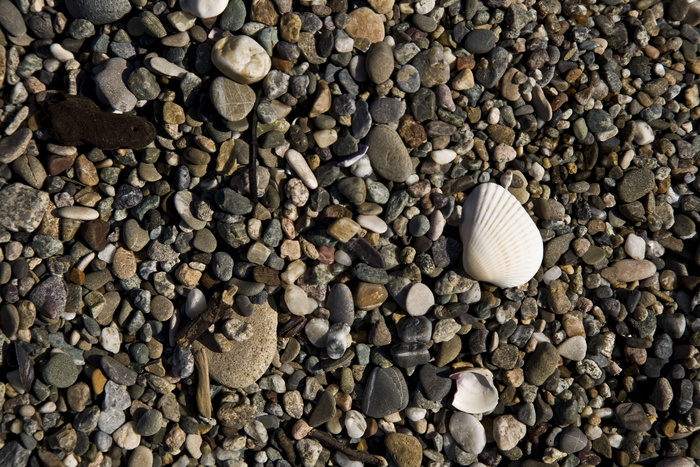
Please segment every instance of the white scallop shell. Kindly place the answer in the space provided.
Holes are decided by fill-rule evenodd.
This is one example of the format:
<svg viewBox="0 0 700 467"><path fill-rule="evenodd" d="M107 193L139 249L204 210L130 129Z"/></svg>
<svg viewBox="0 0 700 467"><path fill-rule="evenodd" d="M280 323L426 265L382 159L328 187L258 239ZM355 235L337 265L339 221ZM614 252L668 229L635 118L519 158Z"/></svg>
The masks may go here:
<svg viewBox="0 0 700 467"><path fill-rule="evenodd" d="M449 377L456 381L457 389L452 404L458 410L471 414L480 414L490 412L497 406L499 399L499 395L497 390L493 383L493 374L488 369L480 368L476 368L453 374Z"/></svg>
<svg viewBox="0 0 700 467"><path fill-rule="evenodd" d="M529 281L537 273L543 258L543 243L538 228L518 201L509 191L494 183L486 183L476 187L464 202L460 230L463 247L463 263L465 271L474 279L489 282L497 286L506 288L519 286Z"/></svg>

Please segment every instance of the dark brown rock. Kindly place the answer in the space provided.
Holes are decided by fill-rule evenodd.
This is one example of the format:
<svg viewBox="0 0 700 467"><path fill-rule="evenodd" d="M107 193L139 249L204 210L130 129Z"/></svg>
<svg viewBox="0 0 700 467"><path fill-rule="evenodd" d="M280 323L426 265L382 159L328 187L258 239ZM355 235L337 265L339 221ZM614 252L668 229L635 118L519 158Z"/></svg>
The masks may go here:
<svg viewBox="0 0 700 467"><path fill-rule="evenodd" d="M69 146L90 145L105 150L128 149L137 149L144 148L155 139L156 131L154 126L146 119L136 116L115 114L104 112L90 99L80 96L73 96L61 93L53 96L49 101L47 112L50 126L54 137L60 144Z"/></svg>

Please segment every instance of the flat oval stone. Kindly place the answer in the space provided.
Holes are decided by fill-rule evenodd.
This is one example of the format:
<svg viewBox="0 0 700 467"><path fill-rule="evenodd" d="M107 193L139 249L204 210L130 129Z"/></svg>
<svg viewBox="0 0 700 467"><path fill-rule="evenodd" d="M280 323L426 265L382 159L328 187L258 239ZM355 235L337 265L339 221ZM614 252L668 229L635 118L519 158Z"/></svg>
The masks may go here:
<svg viewBox="0 0 700 467"><path fill-rule="evenodd" d="M377 367L372 372L367 381L361 407L362 412L366 415L373 418L381 418L404 409L408 404L409 397L407 384L403 375L399 369L395 367L383 368Z"/></svg>
<svg viewBox="0 0 700 467"><path fill-rule="evenodd" d="M384 125L380 125L373 128L367 137L368 153L372 167L379 175L388 180L396 182L404 182L413 172L413 167L407 151L399 135L389 127Z"/></svg>

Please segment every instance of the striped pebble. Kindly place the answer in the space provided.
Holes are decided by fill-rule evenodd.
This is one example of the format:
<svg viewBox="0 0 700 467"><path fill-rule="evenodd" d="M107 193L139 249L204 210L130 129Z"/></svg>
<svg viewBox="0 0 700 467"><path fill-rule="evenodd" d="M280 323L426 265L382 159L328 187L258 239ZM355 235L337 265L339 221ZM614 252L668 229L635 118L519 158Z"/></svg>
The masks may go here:
<svg viewBox="0 0 700 467"><path fill-rule="evenodd" d="M68 219L81 220L94 220L99 218L99 212L96 210L91 208L79 206L66 206L68 207L63 207L58 210L58 216L64 218Z"/></svg>
<svg viewBox="0 0 700 467"><path fill-rule="evenodd" d="M293 149L289 149L285 155L287 161L294 171L309 189L315 189L319 186L316 178L302 154Z"/></svg>
<svg viewBox="0 0 700 467"><path fill-rule="evenodd" d="M362 227L367 230L381 234L387 232L387 226L386 222L377 216L369 215L358 215L356 218L356 222Z"/></svg>

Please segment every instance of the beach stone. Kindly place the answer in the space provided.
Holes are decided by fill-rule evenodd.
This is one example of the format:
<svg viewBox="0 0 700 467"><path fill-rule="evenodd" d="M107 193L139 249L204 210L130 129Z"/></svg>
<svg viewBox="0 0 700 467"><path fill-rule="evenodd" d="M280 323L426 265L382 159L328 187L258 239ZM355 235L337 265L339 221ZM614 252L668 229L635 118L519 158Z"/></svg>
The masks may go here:
<svg viewBox="0 0 700 467"><path fill-rule="evenodd" d="M413 436L400 433L390 433L384 440L387 451L397 467L420 467L422 462L423 450L420 441Z"/></svg>
<svg viewBox="0 0 700 467"><path fill-rule="evenodd" d="M330 321L333 323L345 323L351 325L354 318L354 304L352 292L346 284L339 283L333 285L331 288L327 298L327 306L330 311Z"/></svg>
<svg viewBox="0 0 700 467"><path fill-rule="evenodd" d="M95 82L97 86L97 94L100 99L107 103L114 109L124 113L131 111L136 106L137 100L136 96L127 88L125 81L125 77L130 73L130 66L125 59L118 57L114 57L95 68Z"/></svg>
<svg viewBox="0 0 700 467"><path fill-rule="evenodd" d="M38 228L49 205L49 194L20 183L16 183L5 186L0 192L0 224L8 230L12 232L25 231L32 232Z"/></svg>
<svg viewBox="0 0 700 467"><path fill-rule="evenodd" d="M220 39L212 48L211 59L213 64L228 77L240 84L249 84L257 82L265 78L271 67L271 59L263 47L255 40L247 36L231 36Z"/></svg>
<svg viewBox="0 0 700 467"><path fill-rule="evenodd" d="M449 81L450 74L449 64L446 59L442 47L433 46L428 49L418 53L411 63L417 69L421 79L421 83L424 87L429 88L445 84Z"/></svg>
<svg viewBox="0 0 700 467"><path fill-rule="evenodd" d="M411 286L408 291L406 297L406 310L409 315L414 316L421 316L426 314L435 303L435 300L433 292L428 286L422 283L416 283Z"/></svg>
<svg viewBox="0 0 700 467"><path fill-rule="evenodd" d="M465 36L463 44L466 50L474 54L483 54L487 53L495 47L496 43L496 39L494 33L487 29L474 29Z"/></svg>
<svg viewBox="0 0 700 467"><path fill-rule="evenodd" d="M381 418L404 409L408 404L409 397L408 388L404 376L398 368L394 367L385 368L377 367L372 372L367 381L361 407L362 412L369 417L376 418Z"/></svg>
<svg viewBox="0 0 700 467"><path fill-rule="evenodd" d="M29 298L40 313L48 318L53 319L60 317L65 310L68 297L68 293L67 284L61 276L50 276L42 281L36 286L32 290L29 295Z"/></svg>
<svg viewBox="0 0 700 467"><path fill-rule="evenodd" d="M393 72L394 68L394 60L392 48L390 45L385 42L377 42L371 46L367 54L365 64L367 74L372 82L376 84L380 84L388 80Z"/></svg>
<svg viewBox="0 0 700 467"><path fill-rule="evenodd" d="M154 460L153 451L145 446L141 445L134 449L129 458L127 466L130 467L152 467Z"/></svg>
<svg viewBox="0 0 700 467"><path fill-rule="evenodd" d="M636 169L626 172L618 186L618 195L623 202L628 203L639 199L651 191L655 188L655 178L653 172L647 169Z"/></svg>
<svg viewBox="0 0 700 467"><path fill-rule="evenodd" d="M27 31L25 23L20 11L17 8L10 0L0 0L0 25L12 36L19 37L24 35Z"/></svg>
<svg viewBox="0 0 700 467"><path fill-rule="evenodd" d="M131 11L131 3L127 0L66 0L65 4L69 12L74 18L85 19L96 25L100 25L115 22L123 17Z"/></svg>
<svg viewBox="0 0 700 467"><path fill-rule="evenodd" d="M615 420L619 423L621 427L634 432L643 432L651 429L651 423L640 403L626 402L615 406L614 410Z"/></svg>
<svg viewBox="0 0 700 467"><path fill-rule="evenodd" d="M73 385L77 380L81 370L75 364L70 356L64 353L57 353L48 360L42 369L42 379L48 384L60 388L67 388Z"/></svg>
<svg viewBox="0 0 700 467"><path fill-rule="evenodd" d="M601 271L601 275L607 280L613 283L622 282L631 282L646 279L654 275L657 270L656 265L650 261L646 260L625 259L616 262L611 266L606 268Z"/></svg>
<svg viewBox="0 0 700 467"><path fill-rule="evenodd" d="M389 127L384 125L378 125L371 130L367 138L367 144L369 148L367 153L373 168L379 175L388 180L396 182L403 182L412 174L413 168L407 151L399 135Z"/></svg>
<svg viewBox="0 0 700 467"><path fill-rule="evenodd" d="M230 388L243 388L256 382L267 369L276 351L277 312L272 309L267 303L253 305L254 311L252 315L248 317L239 316L238 319L249 326L252 335L248 340L241 342L230 341L230 349L226 352L220 352L213 335L206 334L193 344L194 350L204 349L209 361L209 372L212 379Z"/></svg>
<svg viewBox="0 0 700 467"><path fill-rule="evenodd" d="M228 0L180 0L179 4L182 10L200 18L211 18L220 15L226 8L228 4Z"/></svg>
<svg viewBox="0 0 700 467"><path fill-rule="evenodd" d="M586 448L588 441L587 437L581 429L576 427L566 427L562 433L560 438L561 450L569 454L575 453L581 451Z"/></svg>
<svg viewBox="0 0 700 467"><path fill-rule="evenodd" d="M354 10L347 14L348 22L345 28L345 32L354 39L365 39L372 43L377 43L383 40L385 36L385 32L384 23L381 16L365 6Z"/></svg>
<svg viewBox="0 0 700 467"><path fill-rule="evenodd" d="M446 367L438 367L429 363L428 363L420 367L419 374L419 379L426 397L431 400L439 401L448 395L452 387L452 381L449 377L451 370Z"/></svg>
<svg viewBox="0 0 700 467"><path fill-rule="evenodd" d="M116 445L128 451L136 449L139 445L142 437L136 431L136 422L132 421L129 421L117 429L112 435L112 437Z"/></svg>
<svg viewBox="0 0 700 467"><path fill-rule="evenodd" d="M152 436L159 432L162 426L163 414L158 410L152 409L145 412L137 422L136 431L143 436Z"/></svg>
<svg viewBox="0 0 700 467"><path fill-rule="evenodd" d="M478 69L474 72L474 76L475 80L487 89L493 88L501 79L505 73L508 67L510 54L504 47L494 47L487 55L488 64L486 68Z"/></svg>
<svg viewBox="0 0 700 467"><path fill-rule="evenodd" d="M498 447L502 451L508 451L516 447L519 442L526 434L527 426L519 421L512 415L503 415L496 418L493 422L493 437Z"/></svg>
<svg viewBox="0 0 700 467"><path fill-rule="evenodd" d="M557 348L561 356L570 360L576 361L580 361L584 359L587 351L587 345L585 337L581 336L572 336L560 344Z"/></svg>
<svg viewBox="0 0 700 467"><path fill-rule="evenodd" d="M16 160L26 152L32 137L32 131L27 128L21 128L11 135L3 137L0 141L0 163L8 164ZM0 0L0 18L2 18L2 7L3 3L9 3L9 0Z"/></svg>
<svg viewBox="0 0 700 467"><path fill-rule="evenodd" d="M254 92L250 87L245 84L240 84L225 77L216 77L211 85L210 94L214 106L221 116L230 121L236 121L243 120L252 110L255 104L256 97Z"/></svg>
<svg viewBox="0 0 700 467"><path fill-rule="evenodd" d="M559 351L550 343L545 342L539 344L530 356L526 357L525 374L526 380L531 384L538 386L542 385L554 372L557 368L559 359Z"/></svg>
<svg viewBox="0 0 700 467"><path fill-rule="evenodd" d="M136 379L138 375L135 371L127 367L112 357L107 356L103 356L100 361L103 370L106 376L112 381L118 384L126 386L132 386L136 383Z"/></svg>

